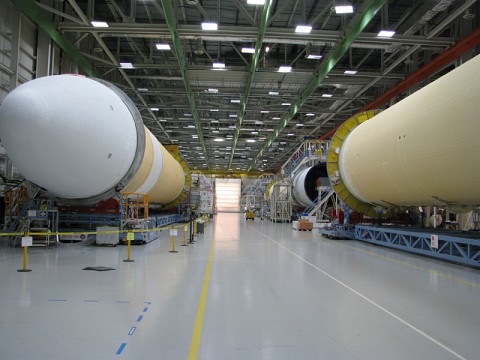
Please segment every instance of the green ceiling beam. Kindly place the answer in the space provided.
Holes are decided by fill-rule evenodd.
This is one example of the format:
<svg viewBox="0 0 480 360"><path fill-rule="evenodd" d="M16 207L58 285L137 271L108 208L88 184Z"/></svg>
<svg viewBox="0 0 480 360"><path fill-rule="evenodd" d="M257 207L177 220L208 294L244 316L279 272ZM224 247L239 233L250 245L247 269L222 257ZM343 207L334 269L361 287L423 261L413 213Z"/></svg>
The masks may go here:
<svg viewBox="0 0 480 360"><path fill-rule="evenodd" d="M234 156L235 151L239 136L241 127L245 116L248 99L252 86L258 63L260 58L260 54L263 43L263 40L268 26L272 5L273 0L266 0L264 6L262 15L261 22L258 34L255 48L255 52L252 57L252 60L244 94L241 105L241 109L236 126L235 135L234 133L232 148L228 166L228 170L230 170Z"/></svg>
<svg viewBox="0 0 480 360"><path fill-rule="evenodd" d="M272 144L305 103L309 97L326 77L348 50L357 37L358 37L366 26L373 18L376 14L388 0L369 0L365 6L365 10L355 19L351 27L334 49L332 51L327 59L323 62L313 78L309 83L299 98L290 108L287 114L283 116L275 130L249 166L248 171L256 164L263 154Z"/></svg>
<svg viewBox="0 0 480 360"><path fill-rule="evenodd" d="M200 119L196 107L193 92L186 72L187 70L187 64L186 59L176 25L176 19L172 5L171 0L161 0L162 5L167 24L171 35L172 41L179 65L186 91L192 114L196 127L198 135L204 154L207 165L209 165L209 160L206 145L204 138Z"/></svg>
<svg viewBox="0 0 480 360"><path fill-rule="evenodd" d="M90 63L72 43L59 31L57 27L49 18L46 12L37 6L33 0L13 0L14 4L45 32L63 51L68 56L74 61L85 74L92 77L96 76L93 66Z"/></svg>

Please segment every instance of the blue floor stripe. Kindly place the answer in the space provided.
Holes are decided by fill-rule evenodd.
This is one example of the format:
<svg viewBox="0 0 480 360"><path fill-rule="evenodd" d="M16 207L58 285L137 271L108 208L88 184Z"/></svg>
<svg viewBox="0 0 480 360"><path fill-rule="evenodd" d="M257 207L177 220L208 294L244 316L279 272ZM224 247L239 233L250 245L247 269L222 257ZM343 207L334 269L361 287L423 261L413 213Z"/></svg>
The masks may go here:
<svg viewBox="0 0 480 360"><path fill-rule="evenodd" d="M126 346L127 345L126 343L122 343L116 353L116 355L121 355L121 354Z"/></svg>
<svg viewBox="0 0 480 360"><path fill-rule="evenodd" d="M137 327L132 327L128 335L133 335L134 331L135 333L136 328Z"/></svg>
<svg viewBox="0 0 480 360"><path fill-rule="evenodd" d="M137 322L140 322L143 318L144 317L140 315L137 320Z"/></svg>
<svg viewBox="0 0 480 360"><path fill-rule="evenodd" d="M144 313L148 311L148 307L145 307L143 310Z"/></svg>

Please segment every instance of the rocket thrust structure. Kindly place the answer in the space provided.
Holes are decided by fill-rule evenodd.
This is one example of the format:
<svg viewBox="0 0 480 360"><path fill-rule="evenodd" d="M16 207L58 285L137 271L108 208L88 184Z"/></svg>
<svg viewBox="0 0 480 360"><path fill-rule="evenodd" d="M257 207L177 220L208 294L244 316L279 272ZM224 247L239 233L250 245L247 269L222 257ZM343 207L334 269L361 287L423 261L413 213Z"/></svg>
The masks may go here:
<svg viewBox="0 0 480 360"><path fill-rule="evenodd" d="M63 199L92 203L115 196L116 192L148 193L150 203L166 204L173 201L182 193L185 182L185 174L182 167L143 124L140 113L130 98L118 88L102 80L72 75L59 75L35 79L18 87L7 96L0 107L0 136L9 157L25 178L44 188L53 196Z"/></svg>
<svg viewBox="0 0 480 360"><path fill-rule="evenodd" d="M480 150L480 55L462 65L377 115L372 112L362 113L348 120L332 137L327 167L330 182L341 199L352 209L376 217L378 207L434 206L445 207L463 207L480 206L480 168L478 161Z"/></svg>

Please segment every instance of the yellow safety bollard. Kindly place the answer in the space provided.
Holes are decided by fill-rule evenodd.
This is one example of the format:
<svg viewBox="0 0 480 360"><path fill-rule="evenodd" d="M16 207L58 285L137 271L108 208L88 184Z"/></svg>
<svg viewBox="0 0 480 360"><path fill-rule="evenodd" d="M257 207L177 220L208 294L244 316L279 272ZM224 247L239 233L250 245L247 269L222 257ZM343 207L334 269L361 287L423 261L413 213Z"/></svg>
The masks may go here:
<svg viewBox="0 0 480 360"><path fill-rule="evenodd" d="M30 272L33 270L27 269L27 267L28 253L27 248L33 244L33 238L29 236L26 236L22 237L23 257L23 265L22 269L16 270L19 272Z"/></svg>
<svg viewBox="0 0 480 360"><path fill-rule="evenodd" d="M183 245L180 246L188 246L186 242L187 230L187 226L185 223L184 228L184 232L183 230L184 236L184 238Z"/></svg>
<svg viewBox="0 0 480 360"><path fill-rule="evenodd" d="M194 220L194 236L198 235L197 234L197 220Z"/></svg>
<svg viewBox="0 0 480 360"><path fill-rule="evenodd" d="M170 229L170 234L172 238L172 250L169 252L174 253L178 253L178 251L175 251L175 238L177 235L177 229Z"/></svg>
<svg viewBox="0 0 480 360"><path fill-rule="evenodd" d="M131 259L131 241L134 240L134 233L129 231L128 233L127 231L127 253L128 255L126 260L122 260L125 262L133 262L135 261Z"/></svg>

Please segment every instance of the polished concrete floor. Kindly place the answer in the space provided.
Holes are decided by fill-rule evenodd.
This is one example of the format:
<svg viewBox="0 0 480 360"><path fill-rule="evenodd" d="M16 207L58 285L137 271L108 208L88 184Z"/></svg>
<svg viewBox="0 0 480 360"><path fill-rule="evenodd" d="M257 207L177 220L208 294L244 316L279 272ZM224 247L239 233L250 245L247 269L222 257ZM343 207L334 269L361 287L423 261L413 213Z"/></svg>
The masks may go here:
<svg viewBox="0 0 480 360"><path fill-rule="evenodd" d="M254 359L342 359L387 360L402 359L480 359L480 271L352 241L323 240L317 233L292 231L290 224L276 224L258 219L246 222L241 214L219 214L207 227L196 243L187 247L179 247L184 234L180 231L176 254L170 253L171 241L166 231L161 240L132 248L133 263L122 262L127 256L125 246L109 247L63 244L57 248L31 248L29 259L30 274L16 272L22 265L21 249L0 245L0 360L155 359L249 360ZM81 270L88 266L109 266L116 270L101 272Z"/></svg>

